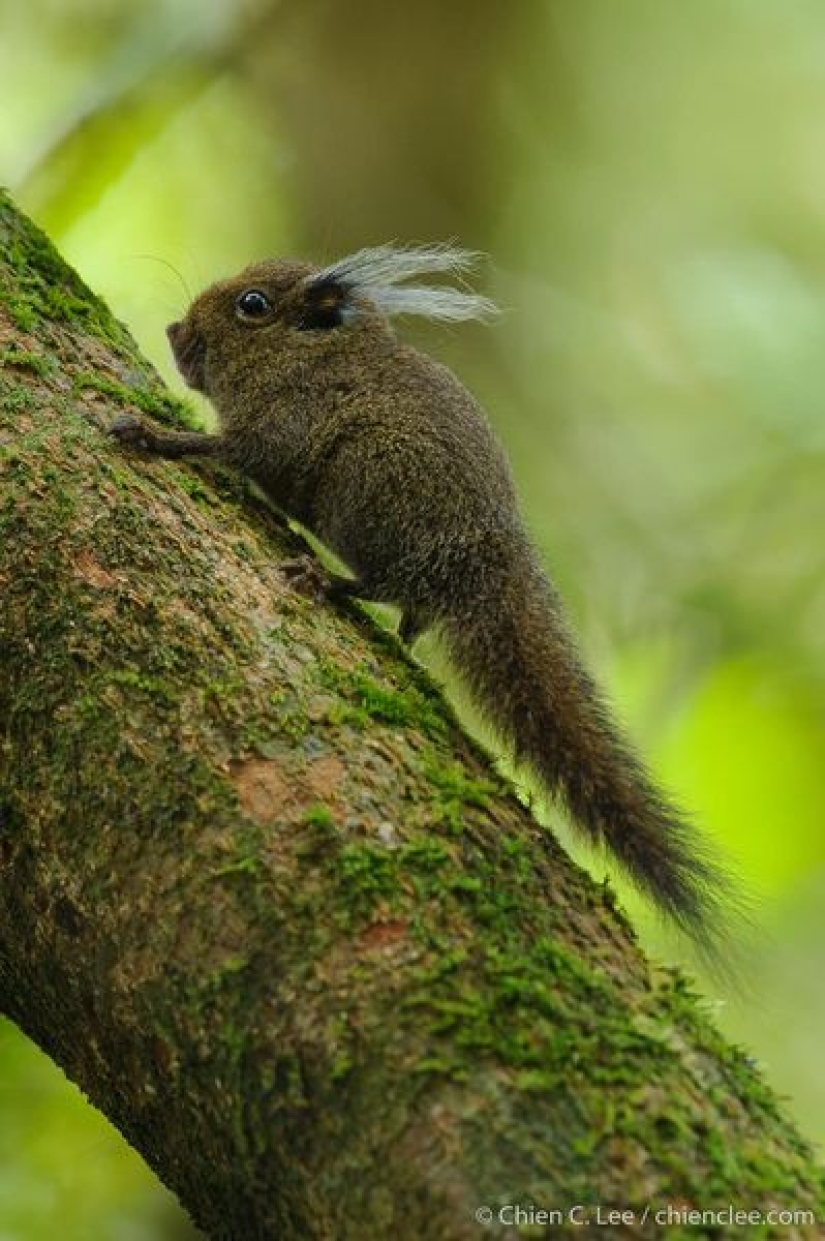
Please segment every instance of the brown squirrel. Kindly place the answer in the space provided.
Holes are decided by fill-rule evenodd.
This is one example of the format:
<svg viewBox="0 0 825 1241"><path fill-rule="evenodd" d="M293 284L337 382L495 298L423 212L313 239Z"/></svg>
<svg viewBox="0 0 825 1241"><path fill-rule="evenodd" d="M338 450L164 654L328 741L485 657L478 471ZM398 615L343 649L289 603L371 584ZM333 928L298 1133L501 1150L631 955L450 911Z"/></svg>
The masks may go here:
<svg viewBox="0 0 825 1241"><path fill-rule="evenodd" d="M400 635L409 643L428 626L436 627L481 709L551 794L559 794L590 844L607 845L627 874L718 964L722 963L722 907L730 901L726 873L688 822L655 786L612 719L569 634L557 594L541 567L521 520L511 475L502 450L475 399L445 367L397 339L389 318L406 312L444 320L483 318L496 310L487 299L455 287L406 284L411 277L463 272L473 256L447 246L378 247L361 251L325 268L281 259L263 262L205 290L167 333L179 368L190 387L206 394L218 411L220 434L161 432L130 416L121 416L110 429L118 438L163 456L212 455L244 471L289 516L299 521L339 555L355 576L329 578L328 591L401 607Z"/></svg>

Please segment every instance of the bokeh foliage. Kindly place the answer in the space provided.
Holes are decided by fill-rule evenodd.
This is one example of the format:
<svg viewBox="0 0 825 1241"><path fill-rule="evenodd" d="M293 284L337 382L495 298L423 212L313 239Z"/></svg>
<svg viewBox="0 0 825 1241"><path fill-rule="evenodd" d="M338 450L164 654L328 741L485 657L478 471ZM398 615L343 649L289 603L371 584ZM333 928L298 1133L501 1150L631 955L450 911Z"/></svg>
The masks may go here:
<svg viewBox="0 0 825 1241"><path fill-rule="evenodd" d="M377 0L222 0L205 6L193 0L32 0L0 3L0 176L129 326L173 384L162 327L202 284L264 254L332 255L379 240L455 238L492 256L482 279L507 310L496 328L411 333L457 367L483 399L512 457L528 520L568 599L585 649L664 779L733 855L759 902L747 997L723 1008L719 1019L761 1059L809 1134L825 1137L825 1001L819 981L825 967L824 486L825 285L825 9L814 0L696 0L680 5L653 0L527 0L515 6L484 0L392 6ZM5 1026L0 1043L2 1178L0 1182L0 1239L65 1238L159 1236L158 1201L149 1175L69 1088L55 1089L56 1072ZM634 905L649 941L671 956L674 950ZM90 1150L77 1169L69 1150Z"/></svg>

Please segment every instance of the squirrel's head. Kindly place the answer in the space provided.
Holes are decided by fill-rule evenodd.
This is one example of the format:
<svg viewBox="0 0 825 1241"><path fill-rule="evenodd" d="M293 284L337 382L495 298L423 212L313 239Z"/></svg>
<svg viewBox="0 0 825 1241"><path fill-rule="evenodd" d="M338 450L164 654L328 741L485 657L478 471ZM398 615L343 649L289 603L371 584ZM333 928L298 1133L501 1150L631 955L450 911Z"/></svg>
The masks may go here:
<svg viewBox="0 0 825 1241"><path fill-rule="evenodd" d="M273 354L290 357L305 366L328 359L331 353L350 348L367 333L379 339L391 339L389 316L408 313L442 320L485 319L496 313L495 305L484 297L449 286L408 285L408 278L435 273L458 275L472 263L475 256L450 246L438 245L401 248L388 245L360 251L326 268L289 260L271 260L250 266L237 276L212 285L195 299L184 318L166 330L180 372L191 387L211 395L211 381L230 359L233 371L244 358L252 367L266 354L270 362Z"/></svg>

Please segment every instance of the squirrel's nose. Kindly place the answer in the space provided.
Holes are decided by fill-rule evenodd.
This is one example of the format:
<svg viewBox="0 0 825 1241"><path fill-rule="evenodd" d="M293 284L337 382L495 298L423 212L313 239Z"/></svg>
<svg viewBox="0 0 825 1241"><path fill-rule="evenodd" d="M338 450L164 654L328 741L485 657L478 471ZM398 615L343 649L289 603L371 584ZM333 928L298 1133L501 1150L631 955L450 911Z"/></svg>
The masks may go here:
<svg viewBox="0 0 825 1241"><path fill-rule="evenodd" d="M166 331L170 343L174 344L176 340L180 335L181 330L183 327L183 323L179 321L168 324Z"/></svg>

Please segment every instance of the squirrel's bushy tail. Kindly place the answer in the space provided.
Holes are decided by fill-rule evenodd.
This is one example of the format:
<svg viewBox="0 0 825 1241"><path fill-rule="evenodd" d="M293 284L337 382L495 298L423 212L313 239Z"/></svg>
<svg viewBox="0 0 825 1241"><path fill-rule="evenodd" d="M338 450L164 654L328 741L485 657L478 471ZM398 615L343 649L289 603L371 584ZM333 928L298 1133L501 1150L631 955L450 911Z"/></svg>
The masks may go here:
<svg viewBox="0 0 825 1241"><path fill-rule="evenodd" d="M517 760L530 766L550 793L564 801L574 823L592 845L606 846L630 878L661 910L690 935L704 957L724 971L723 909L729 906L730 885L725 871L696 830L655 786L613 720L604 701L581 662L551 585L526 549L522 563L505 569L495 591L463 602L459 614L441 618L440 626L453 660L482 711L514 749Z"/></svg>

